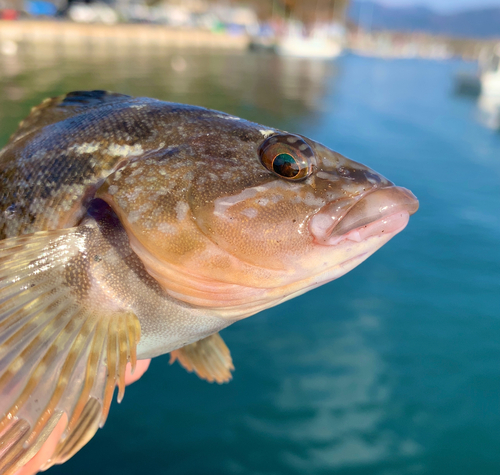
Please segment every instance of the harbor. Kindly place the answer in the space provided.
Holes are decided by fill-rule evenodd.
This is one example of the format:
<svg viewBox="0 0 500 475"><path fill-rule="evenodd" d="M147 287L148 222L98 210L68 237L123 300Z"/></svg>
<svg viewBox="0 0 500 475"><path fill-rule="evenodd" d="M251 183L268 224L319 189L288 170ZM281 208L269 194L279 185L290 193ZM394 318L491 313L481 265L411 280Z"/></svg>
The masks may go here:
<svg viewBox="0 0 500 475"><path fill-rule="evenodd" d="M387 209L378 201L366 208L360 200L379 196L394 183L415 194L421 205L405 229L352 271L318 288L322 271L311 278L312 289L220 330L235 369L228 384L208 384L172 358L180 348L153 359L141 379L127 387L120 405L115 394L105 426L87 436L70 459L43 472L49 475L147 475L497 475L500 469L500 290L499 283L500 253L500 35L487 34L482 20L476 36L456 35L446 30L419 29L426 14L431 27L462 16L469 31L471 11L449 13L408 6L406 30L381 21L405 14L406 8L363 0L113 0L86 4L69 0L0 0L0 168L4 185L2 216L8 227L19 221L19 202L52 216L55 181L70 176L64 204L79 220L88 204L87 217L49 233L64 235L91 223L103 200L107 200L124 245L113 258L127 271L139 269L144 283L156 280L155 270L180 268L169 261L194 263L181 274L166 275L151 294L108 266L112 232L101 246L86 248L82 237L64 241L84 257L68 261L56 288L38 286L39 272L19 277L18 268L38 264L51 273L52 249L21 244L37 262L3 251L3 298L0 310L0 362L12 356L19 372L30 368L37 356L25 359L19 345L50 347L55 358L76 345L52 346L50 339L77 333L71 322L57 327L28 317L33 309L43 316L47 308L36 300L49 295L56 310L60 294L78 295L97 310L131 308L131 294L137 293L148 306L163 284L178 284L208 263L203 279L193 283L193 291L239 298L239 291L226 269L238 258L245 269L260 269L248 287L256 296L271 270L288 278L303 267L327 264L323 257L299 261L301 247L339 245L339 272L349 263L344 250L368 243L371 215ZM47 407L37 397L49 395L58 372L38 364L43 386L25 390L0 363L0 401L14 400L22 390L27 411ZM109 377L113 351L74 365L78 371L62 384L60 403L65 405L97 360L101 377ZM50 425L41 450L14 475L32 475L58 457L53 440L72 441ZM0 470L13 459L8 451L31 449L28 443L1 444L11 420L0 429ZM128 356L135 344L113 337L113 325L106 340ZM296 157L300 175L282 171L288 157ZM165 255L142 253L151 236ZM377 238L388 239L390 221L385 214ZM156 321L172 316L162 305L150 313ZM168 330L193 323L174 312L175 320ZM51 424L62 413L56 403L46 413ZM30 294L35 298L22 307L9 303ZM88 173L96 177L95 185L81 192ZM10 418L12 405L2 403L0 417ZM13 422L24 438L22 420L14 413ZM149 365L149 353L138 354L139 365ZM201 230L200 241L190 238L189 229ZM78 332L84 342L105 341ZM403 208L392 209L393 217L405 218ZM368 179L367 189L356 186L360 176ZM66 205L80 195L83 207ZM182 339L192 350L201 341ZM399 0L411 4L445 0ZM141 339L148 337L149 326L141 326ZM25 243L44 233L21 236ZM295 218L296 204L307 213ZM302 196L293 195L301 187L310 187ZM204 306L192 304L204 319ZM98 355L95 345L83 356ZM206 286L221 277L221 287ZM61 260L70 251L61 247Z"/></svg>
<svg viewBox="0 0 500 475"><path fill-rule="evenodd" d="M15 47L51 47L63 50L96 46L110 49L152 47L198 48L203 49L210 48L240 50L248 49L249 37L243 34L230 34L226 32L215 32L198 28L173 28L162 25L140 24L131 24L123 23L114 25L77 23L66 21L0 21L0 44L4 54L15 53Z"/></svg>

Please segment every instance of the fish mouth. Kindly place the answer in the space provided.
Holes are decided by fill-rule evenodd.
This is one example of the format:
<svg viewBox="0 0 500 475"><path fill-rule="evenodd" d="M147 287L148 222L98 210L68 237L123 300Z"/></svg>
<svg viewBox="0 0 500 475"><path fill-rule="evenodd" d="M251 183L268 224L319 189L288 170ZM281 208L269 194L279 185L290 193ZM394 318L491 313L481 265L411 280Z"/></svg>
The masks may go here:
<svg viewBox="0 0 500 475"><path fill-rule="evenodd" d="M360 242L373 236L388 235L393 235L402 230L406 225L410 216L418 210L419 204L417 198L407 189L395 186L391 186L368 191L355 201L349 200L343 200L330 203L325 206L315 215L311 219L309 227L316 243L322 245L331 246L347 239L351 241Z"/></svg>

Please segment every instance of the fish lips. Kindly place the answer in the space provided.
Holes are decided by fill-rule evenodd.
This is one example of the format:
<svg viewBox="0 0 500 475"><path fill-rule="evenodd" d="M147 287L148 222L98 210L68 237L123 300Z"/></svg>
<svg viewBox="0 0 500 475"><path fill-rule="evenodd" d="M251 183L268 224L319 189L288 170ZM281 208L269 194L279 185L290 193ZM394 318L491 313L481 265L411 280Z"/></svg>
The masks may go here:
<svg viewBox="0 0 500 475"><path fill-rule="evenodd" d="M315 243L327 246L333 246L346 239L353 241L360 242L372 236L385 234L390 235L401 231L406 225L410 216L418 210L419 203L416 197L407 189L395 186L373 189L353 199L338 200L327 204L311 218L309 225L310 232L314 238Z"/></svg>

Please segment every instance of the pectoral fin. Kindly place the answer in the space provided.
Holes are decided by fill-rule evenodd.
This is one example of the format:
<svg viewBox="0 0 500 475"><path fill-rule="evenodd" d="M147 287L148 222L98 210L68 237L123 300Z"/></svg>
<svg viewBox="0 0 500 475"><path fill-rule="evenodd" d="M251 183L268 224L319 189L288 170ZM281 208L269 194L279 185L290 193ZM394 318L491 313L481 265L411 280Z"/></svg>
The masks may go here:
<svg viewBox="0 0 500 475"><path fill-rule="evenodd" d="M96 256L88 251L94 229L86 225L75 228L45 232L0 241L0 474L11 475L34 456L52 432L63 414L67 415L68 423L54 455L48 465L65 461L84 445L105 422L111 402L115 386L119 386L118 401L123 397L125 370L128 361L135 367L137 343L140 337L140 325L134 314L109 303L107 295L99 287L99 282L89 277L88 269L96 263L90 261Z"/></svg>
<svg viewBox="0 0 500 475"><path fill-rule="evenodd" d="M170 365L177 360L189 372L195 372L200 378L211 382L215 381L220 384L231 381L232 377L231 373L234 369L230 352L220 335L216 333L196 342L181 348L170 353Z"/></svg>

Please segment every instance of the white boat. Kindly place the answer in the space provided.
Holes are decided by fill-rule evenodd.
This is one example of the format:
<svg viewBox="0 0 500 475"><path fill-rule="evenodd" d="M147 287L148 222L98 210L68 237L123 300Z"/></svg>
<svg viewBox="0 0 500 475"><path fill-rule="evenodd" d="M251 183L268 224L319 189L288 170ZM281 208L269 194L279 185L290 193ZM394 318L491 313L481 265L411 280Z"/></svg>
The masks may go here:
<svg viewBox="0 0 500 475"><path fill-rule="evenodd" d="M479 118L481 122L489 128L495 130L500 130L500 95L496 96L488 96L482 94L479 98L478 105L480 113Z"/></svg>
<svg viewBox="0 0 500 475"><path fill-rule="evenodd" d="M283 56L290 56L306 58L311 58L328 59L335 58L341 55L343 50L343 34L339 27L334 24L333 29L331 25L315 26L308 35L304 35L302 24L298 22L296 23L290 23L287 34L278 39L276 46L276 53Z"/></svg>
<svg viewBox="0 0 500 475"><path fill-rule="evenodd" d="M285 56L289 56L309 58L331 59L340 56L343 50L342 45L339 40L322 37L313 37L287 36L280 39L277 44L276 50L278 54Z"/></svg>
<svg viewBox="0 0 500 475"><path fill-rule="evenodd" d="M479 76L481 85L481 93L479 97L478 104L480 112L480 120L491 129L500 130L500 44L497 44L493 51L483 51L480 56L479 62L480 72Z"/></svg>
<svg viewBox="0 0 500 475"><path fill-rule="evenodd" d="M500 45L499 43L491 54L483 54L480 60L481 76L480 74L481 88L481 95L491 97L500 97Z"/></svg>
<svg viewBox="0 0 500 475"><path fill-rule="evenodd" d="M338 57L342 52L342 47L340 43L334 40L319 38L286 37L279 40L277 47L277 53L284 56L290 56L312 58L317 58L328 59Z"/></svg>

